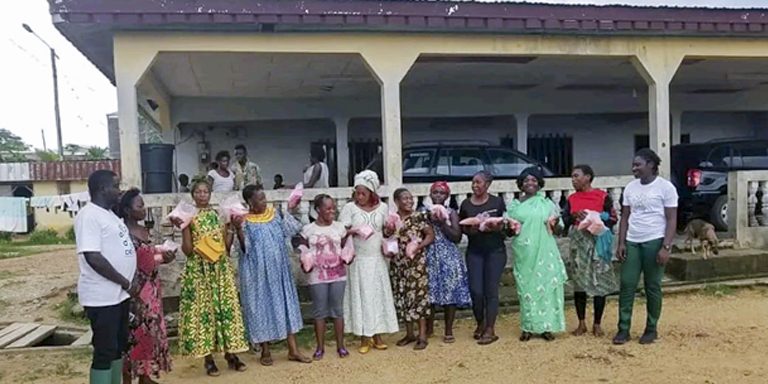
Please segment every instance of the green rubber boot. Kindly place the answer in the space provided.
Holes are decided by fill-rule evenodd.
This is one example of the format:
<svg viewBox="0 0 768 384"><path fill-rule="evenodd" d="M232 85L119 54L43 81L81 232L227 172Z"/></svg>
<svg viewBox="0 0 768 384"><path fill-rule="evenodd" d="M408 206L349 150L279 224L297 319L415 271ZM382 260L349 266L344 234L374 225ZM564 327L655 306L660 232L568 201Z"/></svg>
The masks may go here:
<svg viewBox="0 0 768 384"><path fill-rule="evenodd" d="M89 384L112 384L112 377L111 370L102 370L90 369L90 377Z"/></svg>
<svg viewBox="0 0 768 384"><path fill-rule="evenodd" d="M123 359L120 359L112 361L111 366L111 384L121 384L122 382L123 363Z"/></svg>

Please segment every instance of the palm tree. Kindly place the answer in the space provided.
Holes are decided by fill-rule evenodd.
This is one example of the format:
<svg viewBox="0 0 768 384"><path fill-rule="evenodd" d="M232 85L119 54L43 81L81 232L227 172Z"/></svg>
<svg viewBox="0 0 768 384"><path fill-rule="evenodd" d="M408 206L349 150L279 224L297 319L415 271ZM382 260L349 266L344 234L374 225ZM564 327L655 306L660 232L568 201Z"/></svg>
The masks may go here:
<svg viewBox="0 0 768 384"><path fill-rule="evenodd" d="M61 159L57 153L53 151L47 150L48 151L44 150L37 149L35 152L39 160L45 162L60 161Z"/></svg>
<svg viewBox="0 0 768 384"><path fill-rule="evenodd" d="M87 149L85 155L86 159L91 160L102 160L108 158L108 148L103 148L96 146L92 146Z"/></svg>

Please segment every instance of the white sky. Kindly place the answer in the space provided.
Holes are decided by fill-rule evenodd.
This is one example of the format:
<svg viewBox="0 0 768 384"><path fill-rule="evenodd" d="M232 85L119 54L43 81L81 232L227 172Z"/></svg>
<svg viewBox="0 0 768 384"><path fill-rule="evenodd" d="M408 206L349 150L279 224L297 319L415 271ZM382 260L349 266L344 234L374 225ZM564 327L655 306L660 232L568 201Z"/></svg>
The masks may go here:
<svg viewBox="0 0 768 384"><path fill-rule="evenodd" d="M0 12L0 51L4 58L0 64L0 127L9 129L37 148L42 148L42 130L44 130L48 148L56 149L56 137L53 108L53 95L49 51L37 38L25 31L20 24L27 23L44 39L55 48L60 59L58 63L61 116L64 144L73 143L83 145L107 146L106 114L113 112L117 109L115 89L103 75L53 27L46 0L15 1L14 9ZM611 4L728 7L738 8L757 7L768 9L768 0L538 0L530 2L569 4Z"/></svg>

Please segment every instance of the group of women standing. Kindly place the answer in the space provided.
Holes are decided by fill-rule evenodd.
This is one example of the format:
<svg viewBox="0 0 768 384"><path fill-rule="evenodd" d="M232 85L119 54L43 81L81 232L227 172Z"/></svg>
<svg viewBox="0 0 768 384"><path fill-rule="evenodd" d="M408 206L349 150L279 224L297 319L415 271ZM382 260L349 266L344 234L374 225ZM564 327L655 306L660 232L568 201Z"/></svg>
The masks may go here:
<svg viewBox="0 0 768 384"><path fill-rule="evenodd" d="M525 170L516 181L521 194L506 207L502 199L488 192L494 178L483 171L473 176L471 197L463 201L458 212L447 207L451 192L447 182L435 182L430 189L430 202L446 207L443 211L424 208L415 211L414 196L405 188L394 191L392 211L378 196L379 178L373 171L364 171L355 176L353 201L345 205L338 215L334 199L322 193L313 200L316 220L305 227L289 213L270 206L262 189L250 185L241 192L250 212L225 224L219 213L210 206L211 187L206 180L194 182L190 190L198 213L183 230L182 250L188 259L181 279L180 353L203 358L207 375L216 376L220 373L212 355L223 351L228 368L238 371L247 369L236 354L249 350L249 344L261 344L261 365L273 365L269 342L288 339L288 360L305 363L324 358L325 320L333 319L338 357L348 357L343 336L345 330L361 338L359 353L388 349L381 335L398 332L398 319L407 329L398 346L413 344L415 350L424 350L433 331L435 306L444 307L445 321L444 343L454 343L453 326L456 308L471 306L476 322L474 337L481 346L498 341L495 326L499 308L499 284L508 259L504 239L512 236L513 268L520 304L521 342L537 336L549 341L565 329L564 285L568 279L572 281L579 324L574 335L587 333L585 318L587 296L594 296L593 334L600 336L606 295L621 287L620 329L613 342L620 345L628 340L633 298L640 272L644 272L649 307L647 328L640 342L653 342L661 306L660 278L674 228L675 192L656 173L661 160L652 151L639 152L632 166L638 180L629 186L625 199L617 255L624 263L620 285L613 270L611 244L579 227L589 211L598 212L606 228L614 227L618 218L609 194L591 187L595 174L588 165L575 166L571 178L576 192L569 195L563 211L542 192L545 182L541 169L534 167ZM171 252L159 253L150 243L147 230L137 224L146 214L138 189L124 193L119 208L138 251L139 281L144 289L137 301L125 378L139 377L140 383L152 383L150 377L171 369L157 271L158 264L174 260ZM303 327L294 277L291 271L289 239L297 235L315 258L308 269L317 347L311 359L299 352L295 335ZM236 235L243 252L239 267L239 288L227 256ZM571 239L569 255L562 259L555 238L565 232ZM460 220L473 217L500 218L483 227L460 225ZM464 234L469 240L465 263L457 245ZM354 260L345 259L342 254L347 245L354 245ZM651 220L662 225L651 233L641 227ZM385 257L386 242L397 242L396 250ZM183 227L181 219L171 219L174 225Z"/></svg>

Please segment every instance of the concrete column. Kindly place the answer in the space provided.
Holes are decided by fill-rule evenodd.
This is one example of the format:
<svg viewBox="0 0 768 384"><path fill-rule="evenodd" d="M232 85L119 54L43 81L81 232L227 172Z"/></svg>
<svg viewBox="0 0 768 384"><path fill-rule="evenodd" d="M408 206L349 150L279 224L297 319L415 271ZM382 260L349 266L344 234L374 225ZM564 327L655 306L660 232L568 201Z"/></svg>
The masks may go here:
<svg viewBox="0 0 768 384"><path fill-rule="evenodd" d="M138 124L138 96L137 87L142 77L148 69L157 53L157 51L147 47L139 42L124 37L118 34L113 39L113 57L117 91L118 107L118 119L120 143L121 176L121 184L125 187L142 187L140 146L140 136Z"/></svg>
<svg viewBox="0 0 768 384"><path fill-rule="evenodd" d="M529 114L525 113L515 113L516 127L516 132L515 141L516 149L521 152L527 154L528 127Z"/></svg>
<svg viewBox="0 0 768 384"><path fill-rule="evenodd" d="M668 52L664 50L648 50L633 59L633 63L648 84L649 100L649 126L650 146L661 158L660 174L665 178L669 178L671 172L670 161L670 92L669 87L672 79L683 59L682 54Z"/></svg>
<svg viewBox="0 0 768 384"><path fill-rule="evenodd" d="M339 187L349 186L349 147L348 145L349 141L348 126L350 118L341 117L339 118L334 118L334 121L336 129L336 149L337 157L336 168L338 183Z"/></svg>
<svg viewBox="0 0 768 384"><path fill-rule="evenodd" d="M402 184L402 137L400 91L400 83L418 56L418 52L407 50L400 46L393 46L386 49L379 49L360 52L371 71L377 79L381 88L381 103L384 183L388 186L390 191Z"/></svg>
<svg viewBox="0 0 768 384"><path fill-rule="evenodd" d="M682 111L677 110L673 110L671 116L672 120L671 131L671 141L672 145L680 144L682 132Z"/></svg>

